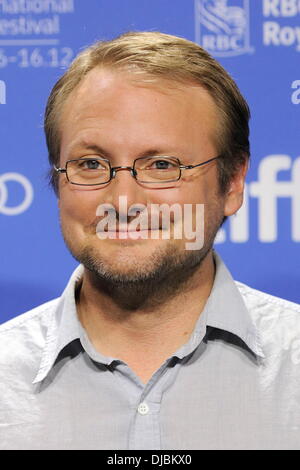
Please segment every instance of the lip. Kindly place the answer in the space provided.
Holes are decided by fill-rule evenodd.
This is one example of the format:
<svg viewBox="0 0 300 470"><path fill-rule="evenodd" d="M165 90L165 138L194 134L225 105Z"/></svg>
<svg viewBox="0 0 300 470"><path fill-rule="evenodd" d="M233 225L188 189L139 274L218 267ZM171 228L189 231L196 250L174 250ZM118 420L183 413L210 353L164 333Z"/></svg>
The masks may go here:
<svg viewBox="0 0 300 470"><path fill-rule="evenodd" d="M115 239L134 240L132 241L139 239L149 239L152 237L148 236L145 238L143 238L143 234L147 233L151 233L151 230L154 231L158 231L161 229L148 229L138 230L134 230L130 229L132 230L113 230L101 231L102 234L106 234L107 239Z"/></svg>
<svg viewBox="0 0 300 470"><path fill-rule="evenodd" d="M130 233L135 232L133 233L140 232L145 232L157 230L162 230L159 228L151 228L147 229L122 229L110 230L106 230L103 232L118 233Z"/></svg>
<svg viewBox="0 0 300 470"><path fill-rule="evenodd" d="M112 232L114 233L118 232L123 233L127 233L134 232L134 233L138 232L142 232L154 230L161 230L157 228L155 229L147 229L137 230L139 229L135 230L112 230L114 231L108 230L108 232Z"/></svg>

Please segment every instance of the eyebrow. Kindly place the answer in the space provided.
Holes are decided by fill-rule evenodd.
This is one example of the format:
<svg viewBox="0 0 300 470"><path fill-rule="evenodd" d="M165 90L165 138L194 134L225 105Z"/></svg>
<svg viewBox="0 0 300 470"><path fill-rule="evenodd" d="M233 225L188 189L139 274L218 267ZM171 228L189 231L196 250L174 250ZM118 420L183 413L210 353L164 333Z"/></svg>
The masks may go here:
<svg viewBox="0 0 300 470"><path fill-rule="evenodd" d="M84 150L86 150L94 152L106 158L112 158L112 156L108 151L101 147L95 144L87 144L84 142L80 142L74 146L73 150L76 150L80 148L84 148Z"/></svg>
<svg viewBox="0 0 300 470"><path fill-rule="evenodd" d="M108 159L113 159L113 155L109 152L100 146L96 144L88 144L83 141L79 142L75 145L74 146L72 150L76 150L80 148L84 148L84 150L86 150L94 152ZM165 152L158 149L153 148L147 150L143 152L137 157L135 158L150 156L164 156L162 155L169 156L173 156L175 157L172 152Z"/></svg>

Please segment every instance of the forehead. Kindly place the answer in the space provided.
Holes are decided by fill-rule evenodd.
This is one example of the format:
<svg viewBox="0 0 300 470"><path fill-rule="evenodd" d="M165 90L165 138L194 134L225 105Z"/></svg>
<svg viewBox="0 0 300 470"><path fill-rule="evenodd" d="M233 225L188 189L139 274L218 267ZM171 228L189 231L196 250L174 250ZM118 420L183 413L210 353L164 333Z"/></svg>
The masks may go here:
<svg viewBox="0 0 300 470"><path fill-rule="evenodd" d="M210 94L202 87L197 84L186 83L178 83L164 78L154 79L149 76L132 73L125 71L113 71L105 69L96 68L89 72L79 85L69 96L62 109L60 127L63 139L74 139L76 133L79 139L82 134L97 132L109 134L114 130L118 131L120 139L140 134L147 140L148 135L145 135L145 128L149 129L149 137L153 138L154 134L172 138L176 135L181 136L185 135L187 139L203 138L208 136L214 138L217 130L218 116L218 110Z"/></svg>
<svg viewBox="0 0 300 470"><path fill-rule="evenodd" d="M144 72L123 70L112 70L105 68L98 68L96 67L89 72L79 84L71 93L64 105L64 110L70 113L71 109L83 111L86 106L96 105L99 102L110 98L110 96L119 97L123 92L127 93L131 91L142 94L142 90L167 96L175 102L184 101L187 103L191 101L196 101L201 108L205 107L207 112L216 111L216 106L213 99L206 89L198 83L186 82L185 83L174 81L164 77L152 76Z"/></svg>

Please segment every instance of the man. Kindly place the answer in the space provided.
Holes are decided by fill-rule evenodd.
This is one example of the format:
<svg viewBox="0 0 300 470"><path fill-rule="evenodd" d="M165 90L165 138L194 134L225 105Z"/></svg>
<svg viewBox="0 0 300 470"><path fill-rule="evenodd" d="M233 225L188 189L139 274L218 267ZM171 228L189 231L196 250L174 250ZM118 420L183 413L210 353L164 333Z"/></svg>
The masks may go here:
<svg viewBox="0 0 300 470"><path fill-rule="evenodd" d="M233 280L220 258L212 251L213 240L224 218L236 213L242 204L244 183L249 155L249 109L234 82L220 65L196 44L173 36L153 32L125 34L112 41L97 43L80 54L52 91L46 108L45 127L51 167L51 180L58 197L63 237L71 253L80 262L62 296L16 318L1 327L1 377L0 445L2 449L254 449L300 448L299 306L254 290ZM170 237L167 231L163 211L151 219L158 207L169 208L174 205L191 211L183 211L183 221L191 222L196 234L203 230L203 242L190 249L191 238L185 231L181 238L173 235L182 219L170 211ZM141 213L145 217L139 227L133 224Z"/></svg>

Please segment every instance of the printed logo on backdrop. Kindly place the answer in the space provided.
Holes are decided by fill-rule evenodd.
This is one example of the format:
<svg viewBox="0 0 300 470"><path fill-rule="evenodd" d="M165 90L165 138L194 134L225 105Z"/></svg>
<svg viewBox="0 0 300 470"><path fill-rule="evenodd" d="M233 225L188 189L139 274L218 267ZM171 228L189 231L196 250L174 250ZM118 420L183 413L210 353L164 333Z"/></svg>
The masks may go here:
<svg viewBox="0 0 300 470"><path fill-rule="evenodd" d="M30 182L24 175L17 173L12 172L0 175L0 214L10 216L14 216L19 215L27 210L31 206L33 199L34 193L33 188ZM15 184L19 185L22 192L21 198L16 199L15 195L19 192L16 189ZM9 190L9 189L11 189L11 194Z"/></svg>
<svg viewBox="0 0 300 470"><path fill-rule="evenodd" d="M60 44L60 36L62 32L62 17L75 12L74 0L0 0L0 68L5 68L9 66L14 66L25 69L32 68L43 68L68 67L74 55L72 48L65 44Z"/></svg>
<svg viewBox="0 0 300 470"><path fill-rule="evenodd" d="M243 207L238 211L236 216L231 217L227 226L228 232L222 228L218 234L217 243L224 243L228 237L231 242L238 243L247 243L250 239L250 209L253 199L257 199L257 212L258 240L263 243L276 243L280 234L280 226L278 222L279 217L278 208L278 200L284 198L290 200L290 239L294 242L300 243L300 157L293 160L289 155L279 154L265 156L259 164L257 181L253 181L246 184ZM278 175L283 171L290 171L290 178L286 180L279 180Z"/></svg>
<svg viewBox="0 0 300 470"><path fill-rule="evenodd" d="M300 80L294 80L292 84L292 89L294 90L292 93L291 100L294 105L299 105L300 103Z"/></svg>
<svg viewBox="0 0 300 470"><path fill-rule="evenodd" d="M264 46L272 47L288 47L300 52L300 0L263 0L263 17L269 19L263 23L263 42Z"/></svg>
<svg viewBox="0 0 300 470"><path fill-rule="evenodd" d="M195 0L195 30L196 42L213 55L220 57L229 57L254 52L250 44L250 25L249 0Z"/></svg>
<svg viewBox="0 0 300 470"><path fill-rule="evenodd" d="M6 104L6 83L2 80L0 80L0 104Z"/></svg>

